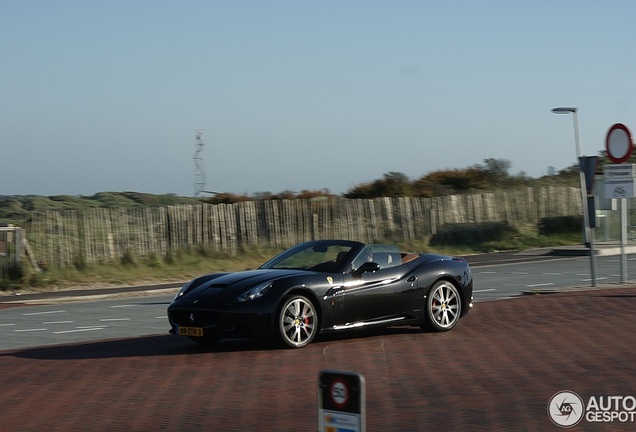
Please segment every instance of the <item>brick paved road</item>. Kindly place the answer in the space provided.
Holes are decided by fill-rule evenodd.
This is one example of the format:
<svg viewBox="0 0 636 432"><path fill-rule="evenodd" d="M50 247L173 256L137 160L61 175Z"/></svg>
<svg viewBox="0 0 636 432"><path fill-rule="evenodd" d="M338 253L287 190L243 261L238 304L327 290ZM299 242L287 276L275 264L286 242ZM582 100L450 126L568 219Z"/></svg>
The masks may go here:
<svg viewBox="0 0 636 432"><path fill-rule="evenodd" d="M567 389L576 392L586 401L592 396L613 395L636 396L636 287L618 287L595 291L580 291L481 303L451 332L441 334L423 333L410 329L391 329L382 332L350 334L348 338L321 338L301 351L278 349L264 342L227 341L212 350L200 349L186 340L167 335L0 352L0 431L296 431L317 430L317 379L320 369L332 369L359 372L365 376L367 388L367 431L562 430L551 423L547 413L547 403L555 393ZM636 423L603 424L583 421L572 430L635 430Z"/></svg>

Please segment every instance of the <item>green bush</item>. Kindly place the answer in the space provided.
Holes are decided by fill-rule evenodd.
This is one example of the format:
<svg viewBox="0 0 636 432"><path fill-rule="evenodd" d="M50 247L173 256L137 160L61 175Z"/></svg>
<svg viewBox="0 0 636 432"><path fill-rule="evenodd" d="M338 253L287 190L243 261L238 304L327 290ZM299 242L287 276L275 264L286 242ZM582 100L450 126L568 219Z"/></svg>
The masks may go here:
<svg viewBox="0 0 636 432"><path fill-rule="evenodd" d="M14 263L8 266L7 273L8 279L11 281L17 281L21 280L24 276L25 274L24 269L20 263Z"/></svg>
<svg viewBox="0 0 636 432"><path fill-rule="evenodd" d="M581 232L583 225L583 215L579 216L563 216L542 218L539 222L538 227L538 231L540 235L546 235L561 234L577 232Z"/></svg>
<svg viewBox="0 0 636 432"><path fill-rule="evenodd" d="M431 236L430 245L435 246L464 245L476 245L482 243L502 240L505 236L511 234L512 230L505 222L488 222L484 223L462 224L450 224L440 227L437 233Z"/></svg>
<svg viewBox="0 0 636 432"><path fill-rule="evenodd" d="M129 251L125 251L122 255L122 256L120 260L121 264L125 266L133 266L133 267L138 265L138 261L136 256L135 256L133 252Z"/></svg>
<svg viewBox="0 0 636 432"><path fill-rule="evenodd" d="M84 271L88 268L88 264L87 264L85 255L81 253L79 253L74 256L73 263L74 267L79 271Z"/></svg>
<svg viewBox="0 0 636 432"><path fill-rule="evenodd" d="M159 268L163 265L160 259L157 255L153 253L148 256L145 261L146 266L150 268Z"/></svg>

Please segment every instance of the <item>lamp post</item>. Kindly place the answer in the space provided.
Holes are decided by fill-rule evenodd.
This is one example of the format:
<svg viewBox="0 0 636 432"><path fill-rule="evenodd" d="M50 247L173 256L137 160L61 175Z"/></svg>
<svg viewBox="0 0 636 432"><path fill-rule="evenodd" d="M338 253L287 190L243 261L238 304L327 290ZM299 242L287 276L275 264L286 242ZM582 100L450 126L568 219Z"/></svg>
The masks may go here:
<svg viewBox="0 0 636 432"><path fill-rule="evenodd" d="M577 159L579 162L579 175L584 223L584 241L589 244L590 254L590 268L591 272L592 286L596 287L596 261L594 245L594 234L589 222L589 212L586 182L584 173L581 165L582 161L582 153L579 133L579 129L577 113L578 109L574 107L558 107L551 110L556 114L572 114L573 116L575 140Z"/></svg>

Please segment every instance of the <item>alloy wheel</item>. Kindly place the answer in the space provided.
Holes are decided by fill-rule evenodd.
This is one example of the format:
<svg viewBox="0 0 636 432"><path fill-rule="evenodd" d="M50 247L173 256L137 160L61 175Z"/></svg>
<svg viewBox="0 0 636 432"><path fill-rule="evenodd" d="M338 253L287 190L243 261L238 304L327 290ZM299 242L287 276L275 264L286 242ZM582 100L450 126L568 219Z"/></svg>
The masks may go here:
<svg viewBox="0 0 636 432"><path fill-rule="evenodd" d="M308 299L302 296L294 296L286 301L281 310L279 317L279 330L282 341L288 346L294 348L299 348L308 345L313 339L317 330L318 317L313 303Z"/></svg>
<svg viewBox="0 0 636 432"><path fill-rule="evenodd" d="M459 319L461 314L461 298L457 289L453 284L447 281L440 281L435 284L429 293L427 300L427 314L428 322L433 329L437 331L444 331L452 329Z"/></svg>

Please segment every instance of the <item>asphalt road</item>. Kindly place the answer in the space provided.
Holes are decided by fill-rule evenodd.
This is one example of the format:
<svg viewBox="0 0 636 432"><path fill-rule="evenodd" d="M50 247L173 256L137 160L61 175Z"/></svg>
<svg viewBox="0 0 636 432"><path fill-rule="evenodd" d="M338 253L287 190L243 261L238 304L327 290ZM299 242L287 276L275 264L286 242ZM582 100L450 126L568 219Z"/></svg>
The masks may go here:
<svg viewBox="0 0 636 432"><path fill-rule="evenodd" d="M493 300L525 294L547 293L574 288L590 288L593 284L589 257L552 257L552 259L503 263L477 263L471 264L475 281L475 301L482 301ZM621 256L597 256L596 261L596 286L612 285L621 284ZM626 282L635 281L636 277L635 255L627 256Z"/></svg>
<svg viewBox="0 0 636 432"><path fill-rule="evenodd" d="M26 295L17 297L5 296L0 298L0 330L3 336L0 342L0 350L13 349L119 338L166 334L169 328L165 310L179 288L179 284L144 287L101 289ZM547 293L576 288L591 288L589 257L558 257L543 255L522 255L506 253L483 256L466 257L471 265L475 281L474 298L477 309L481 302L517 297L526 294ZM620 280L620 256L606 256L597 258L597 280L599 285L617 284ZM636 270L629 272L630 279L636 279ZM630 256L628 262L632 264L636 256Z"/></svg>
<svg viewBox="0 0 636 432"><path fill-rule="evenodd" d="M0 310L0 331L2 335L0 350L83 342L89 341L142 336L147 335L167 334L170 327L167 318L166 309L175 294L164 294L139 297L127 297L119 299L107 300L85 297L83 301L66 301L58 303L35 305L24 305Z"/></svg>

